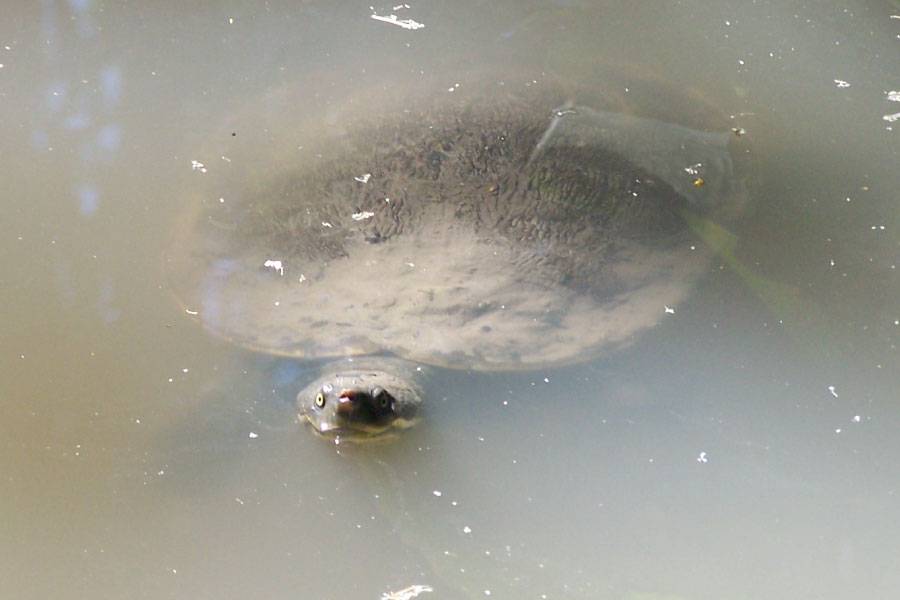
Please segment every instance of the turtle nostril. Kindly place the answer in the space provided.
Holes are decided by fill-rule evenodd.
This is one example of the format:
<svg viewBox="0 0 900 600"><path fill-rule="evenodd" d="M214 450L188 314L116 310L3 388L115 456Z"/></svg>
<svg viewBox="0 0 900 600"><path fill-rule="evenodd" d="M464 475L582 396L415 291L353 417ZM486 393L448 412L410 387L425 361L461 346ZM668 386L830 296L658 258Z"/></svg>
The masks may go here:
<svg viewBox="0 0 900 600"><path fill-rule="evenodd" d="M355 402L355 394L345 390L339 397L335 409L337 414L344 416L348 415L352 412Z"/></svg>

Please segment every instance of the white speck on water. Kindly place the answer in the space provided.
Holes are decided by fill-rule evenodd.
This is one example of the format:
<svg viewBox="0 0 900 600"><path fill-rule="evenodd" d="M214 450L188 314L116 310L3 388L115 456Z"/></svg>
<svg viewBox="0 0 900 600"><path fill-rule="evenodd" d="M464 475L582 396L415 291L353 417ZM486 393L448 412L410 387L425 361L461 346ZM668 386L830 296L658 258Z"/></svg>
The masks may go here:
<svg viewBox="0 0 900 600"><path fill-rule="evenodd" d="M439 490L433 490L433 492L432 492L435 497L440 497L442 496L442 492Z"/></svg>
<svg viewBox="0 0 900 600"><path fill-rule="evenodd" d="M141 424L141 420L139 419L135 419L135 423L137 424Z"/></svg>
<svg viewBox="0 0 900 600"><path fill-rule="evenodd" d="M831 394L834 398L839 398L838 394L834 385L830 385L827 389Z"/></svg>
<svg viewBox="0 0 900 600"><path fill-rule="evenodd" d="M700 452L697 458L697 462L702 463L704 464L708 462L707 452Z"/></svg>
<svg viewBox="0 0 900 600"><path fill-rule="evenodd" d="M354 178L356 181L364 184L368 182L371 176L371 173L366 173L361 176L355 176Z"/></svg>
<svg viewBox="0 0 900 600"><path fill-rule="evenodd" d="M394 13L387 16L383 16L375 14L371 14L372 19L395 25L408 30L417 30L425 27L425 24L417 22L411 19L399 19Z"/></svg>
<svg viewBox="0 0 900 600"><path fill-rule="evenodd" d="M320 224L322 224L322 226L327 228L331 228L334 226L329 222L324 222L324 221Z"/></svg>
<svg viewBox="0 0 900 600"><path fill-rule="evenodd" d="M835 434L839 434L843 431L842 430L841 428L837 428L834 430Z"/></svg>
<svg viewBox="0 0 900 600"><path fill-rule="evenodd" d="M259 437L257 433L251 431L250 433L249 431L248 438L251 439L256 439Z"/></svg>
<svg viewBox="0 0 900 600"><path fill-rule="evenodd" d="M224 197L220 197L219 199L219 203L224 203L225 201Z"/></svg>
<svg viewBox="0 0 900 600"><path fill-rule="evenodd" d="M885 226L883 225L874 225L870 227L873 230L881 230L881 231L885 230Z"/></svg>
<svg viewBox="0 0 900 600"><path fill-rule="evenodd" d="M359 221L368 219L374 216L375 214L374 212L366 211L360 211L362 212L352 213L351 218L355 221Z"/></svg>
<svg viewBox="0 0 900 600"><path fill-rule="evenodd" d="M838 79L833 79L834 82L838 88L846 88L850 87L850 83L846 81Z"/></svg>
<svg viewBox="0 0 900 600"><path fill-rule="evenodd" d="M220 158L225 161L228 162L232 162L231 159L226 156L222 155Z"/></svg>
<svg viewBox="0 0 900 600"><path fill-rule="evenodd" d="M276 301L273 303L275 307L281 306L280 305L280 301Z"/></svg>
<svg viewBox="0 0 900 600"><path fill-rule="evenodd" d="M202 173L206 173L207 171L205 165L201 162L194 160L191 161L193 171L198 171Z"/></svg>
<svg viewBox="0 0 900 600"><path fill-rule="evenodd" d="M298 277L298 282L301 283L305 282L307 279L304 274L301 273L299 279Z"/></svg>
<svg viewBox="0 0 900 600"><path fill-rule="evenodd" d="M404 263L411 268L414 268L415 266L415 264L411 262Z"/></svg>
<svg viewBox="0 0 900 600"><path fill-rule="evenodd" d="M235 497L235 501L241 505L245 504L244 503L244 501L239 497Z"/></svg>
<svg viewBox="0 0 900 600"><path fill-rule="evenodd" d="M702 167L702 163L697 163L684 168L685 172L691 175L695 175L699 174L700 170Z"/></svg>
<svg viewBox="0 0 900 600"><path fill-rule="evenodd" d="M460 85L459 83L455 83L453 86L449 87L447 91L449 92L453 92L457 89L458 89Z"/></svg>
<svg viewBox="0 0 900 600"><path fill-rule="evenodd" d="M466 525L466 526L463 527L462 532L468 534L472 532L472 531L470 527Z"/></svg>
<svg viewBox="0 0 900 600"><path fill-rule="evenodd" d="M199 314L199 311L197 311L187 308L185 308L185 310L186 314L190 315L195 316Z"/></svg>
<svg viewBox="0 0 900 600"><path fill-rule="evenodd" d="M234 22L234 18L233 17L229 17L228 19L228 23L231 24L235 23Z"/></svg>
<svg viewBox="0 0 900 600"><path fill-rule="evenodd" d="M451 506L455 506L454 507L458 506L458 502L454 500L455 501L451 501Z"/></svg>
<svg viewBox="0 0 900 600"><path fill-rule="evenodd" d="M284 271L283 262L280 260L268 259L263 263L263 267L271 269L278 272L282 277L284 275Z"/></svg>
<svg viewBox="0 0 900 600"><path fill-rule="evenodd" d="M491 591L488 589L484 590L484 596L489 596L491 595Z"/></svg>
<svg viewBox="0 0 900 600"><path fill-rule="evenodd" d="M428 585L415 584L403 589L395 591L382 593L381 600L410 600L425 592L433 592L433 588Z"/></svg>
<svg viewBox="0 0 900 600"><path fill-rule="evenodd" d="M883 116L883 120L892 123L897 121L900 120L900 113L896 113L892 114L887 114Z"/></svg>
<svg viewBox="0 0 900 600"><path fill-rule="evenodd" d="M900 102L900 91L897 91L894 90L887 92L886 96L888 101L899 102Z"/></svg>
<svg viewBox="0 0 900 600"><path fill-rule="evenodd" d="M664 310L665 314L673 314L675 313L675 309L672 307L667 306L669 305L664 305Z"/></svg>
<svg viewBox="0 0 900 600"><path fill-rule="evenodd" d="M186 374L189 372L189 368L182 368L182 372Z"/></svg>
<svg viewBox="0 0 900 600"><path fill-rule="evenodd" d="M174 379L170 377L169 379L168 377L168 382L171 383L175 382L174 381Z"/></svg>
<svg viewBox="0 0 900 600"><path fill-rule="evenodd" d="M859 415L855 415L852 419L853 422L856 423L860 423L861 421L861 416Z"/></svg>
<svg viewBox="0 0 900 600"><path fill-rule="evenodd" d="M543 379L544 383L550 383L550 379L548 377L544 377Z"/></svg>

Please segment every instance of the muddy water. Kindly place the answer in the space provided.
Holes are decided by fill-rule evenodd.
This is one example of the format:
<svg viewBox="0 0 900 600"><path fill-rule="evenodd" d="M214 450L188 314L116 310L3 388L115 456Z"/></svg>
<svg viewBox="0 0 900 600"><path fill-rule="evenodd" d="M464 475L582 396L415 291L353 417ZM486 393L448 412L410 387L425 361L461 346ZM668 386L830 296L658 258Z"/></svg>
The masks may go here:
<svg viewBox="0 0 900 600"><path fill-rule="evenodd" d="M309 3L150 6L48 1L11 8L0 27L0 79L3 217L0 221L0 400L0 475L0 596L7 598L373 598L419 584L422 598L641 598L887 598L900 582L897 452L900 312L897 173L900 8L890 5L790 6L687 2L666 8L583 2L411 4L392 12L426 26L415 30L373 18L368 5ZM602 87L610 65L717 108L742 133L752 207L738 225L712 235L723 249L697 289L629 348L581 365L509 374L437 370L427 384L427 419L397 442L361 449L324 443L299 426L291 404L292 390L313 378L314 365L261 357L209 334L171 296L164 266L166 251L204 178L213 178L229 155L210 151L253 134L228 128L260 106L256 132L274 136L298 122L365 110L367 92L390 80L414 87L417 77L446 78L447 92L472 72L527 72ZM279 89L309 89L305 106L279 103Z"/></svg>

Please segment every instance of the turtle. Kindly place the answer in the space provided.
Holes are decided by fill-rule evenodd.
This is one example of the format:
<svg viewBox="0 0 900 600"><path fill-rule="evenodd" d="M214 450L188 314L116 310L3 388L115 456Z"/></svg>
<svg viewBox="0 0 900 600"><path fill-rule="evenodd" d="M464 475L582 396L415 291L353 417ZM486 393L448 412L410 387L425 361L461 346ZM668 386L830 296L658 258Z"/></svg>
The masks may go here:
<svg viewBox="0 0 900 600"><path fill-rule="evenodd" d="M377 440L416 423L423 415L423 374L434 367L483 371L531 370L583 362L624 347L659 322L668 308L682 302L709 264L712 253L694 238L685 215L728 222L740 215L747 196L729 150L735 139L722 125L703 122L717 111L671 86L661 93L644 80L647 101L635 103L618 81L601 90L541 77L473 77L454 84L387 85L329 107L317 118L298 118L298 91L281 92L254 106L257 116L234 128L224 159L202 176L206 184L181 219L166 259L171 287L187 312L211 333L253 351L326 363L319 377L296 393L298 417L320 435L339 440Z"/></svg>

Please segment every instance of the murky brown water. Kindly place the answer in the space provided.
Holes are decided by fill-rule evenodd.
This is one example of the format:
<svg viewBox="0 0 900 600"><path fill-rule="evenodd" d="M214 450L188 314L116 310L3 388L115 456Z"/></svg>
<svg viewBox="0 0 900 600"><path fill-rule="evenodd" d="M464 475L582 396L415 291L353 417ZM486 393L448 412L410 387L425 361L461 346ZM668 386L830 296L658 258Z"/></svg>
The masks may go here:
<svg viewBox="0 0 900 600"><path fill-rule="evenodd" d="M0 598L372 598L416 584L432 586L420 598L590 598L637 599L886 598L900 586L900 476L897 469L900 222L898 165L900 7L857 2L831 6L685 2L668 7L588 2L409 4L392 12L426 25L414 30L374 19L368 5L312 3L147 4L42 1L9 9L0 27L0 81L3 218L0 222L0 397L4 406L0 427ZM733 232L738 244L720 255L696 291L630 348L583 365L507 375L438 370L427 383L428 419L396 443L357 449L328 445L300 427L291 404L292 390L313 378L313 367L251 354L205 332L171 296L164 268L164 255L203 178L214 178L226 155L209 150L244 140L245 131L222 143L237 115L276 134L297 119L326 119L351 103L364 112L367 92L387 80L413 85L423 73L452 87L471 72L529 72L601 86L610 66L707 101L746 132L753 209ZM311 89L308 106L279 104L279 89Z"/></svg>

